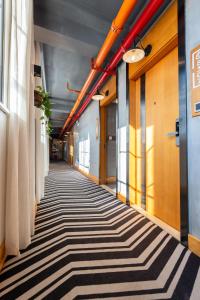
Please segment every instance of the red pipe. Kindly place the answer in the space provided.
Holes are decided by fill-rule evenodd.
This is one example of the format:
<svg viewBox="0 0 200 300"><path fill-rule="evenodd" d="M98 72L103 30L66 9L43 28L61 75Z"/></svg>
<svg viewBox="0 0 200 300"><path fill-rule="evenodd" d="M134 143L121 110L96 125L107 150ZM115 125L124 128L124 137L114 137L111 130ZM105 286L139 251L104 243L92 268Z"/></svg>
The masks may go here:
<svg viewBox="0 0 200 300"><path fill-rule="evenodd" d="M116 68L123 55L131 46L134 40L141 31L147 24L158 10L164 2L164 0L151 0L149 4L147 6L126 37L123 41L120 47L111 60L107 68L106 69L108 72L104 73L101 77L97 82L91 91L89 96L86 99L81 107L78 112L72 119L67 129L68 130L70 130L74 123L78 120L80 116L86 108L89 103L90 102L92 97L107 78L109 76L109 72L112 71Z"/></svg>

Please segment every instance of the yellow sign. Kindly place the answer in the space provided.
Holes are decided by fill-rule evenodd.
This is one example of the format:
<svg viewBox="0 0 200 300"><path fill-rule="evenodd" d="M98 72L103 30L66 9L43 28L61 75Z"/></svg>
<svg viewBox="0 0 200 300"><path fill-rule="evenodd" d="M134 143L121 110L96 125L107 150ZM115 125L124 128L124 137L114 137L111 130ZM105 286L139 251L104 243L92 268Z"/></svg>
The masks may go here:
<svg viewBox="0 0 200 300"><path fill-rule="evenodd" d="M191 58L190 56L191 62L190 60L191 66L191 99L192 111L192 115L193 117L198 116L200 116L200 45L195 48L191 50Z"/></svg>

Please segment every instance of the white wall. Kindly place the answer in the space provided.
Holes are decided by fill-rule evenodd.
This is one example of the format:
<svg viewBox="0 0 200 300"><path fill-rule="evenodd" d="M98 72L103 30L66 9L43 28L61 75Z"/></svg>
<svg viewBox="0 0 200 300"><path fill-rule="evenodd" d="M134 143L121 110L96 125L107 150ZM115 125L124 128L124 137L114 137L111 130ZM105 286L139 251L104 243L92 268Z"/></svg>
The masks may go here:
<svg viewBox="0 0 200 300"><path fill-rule="evenodd" d="M4 242L5 224L5 198L5 190L6 170L6 131L7 115L0 109L0 245Z"/></svg>
<svg viewBox="0 0 200 300"><path fill-rule="evenodd" d="M98 123L98 132L99 130L99 102L93 100L79 120L79 125L76 124L74 127L74 159L75 165L81 168L86 172L99 178L99 150L100 136L96 137L97 121ZM80 148L82 144L86 151L86 147L89 154L84 153L83 157L84 163L80 156ZM88 159L87 158L88 155Z"/></svg>

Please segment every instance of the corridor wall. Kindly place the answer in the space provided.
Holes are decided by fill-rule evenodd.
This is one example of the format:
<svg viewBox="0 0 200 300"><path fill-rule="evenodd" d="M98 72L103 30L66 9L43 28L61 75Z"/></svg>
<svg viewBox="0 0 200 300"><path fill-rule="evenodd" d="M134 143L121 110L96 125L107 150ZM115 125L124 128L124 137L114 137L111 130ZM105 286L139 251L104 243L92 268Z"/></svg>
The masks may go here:
<svg viewBox="0 0 200 300"><path fill-rule="evenodd" d="M99 143L100 139L99 134L99 102L93 101L88 107L77 123L75 125L73 130L74 138L74 165L83 172L91 177L94 181L98 182L99 178Z"/></svg>
<svg viewBox="0 0 200 300"><path fill-rule="evenodd" d="M200 23L199 14L200 8L200 4L199 0L186 0L186 5L185 9L186 13L186 52L187 74L187 94L188 112L187 116L188 120L188 177L189 199L189 232L191 235L189 238L189 243L195 243L195 248L198 247L198 253L200 256L200 184L199 186L200 170L200 117L192 117L191 108L191 97L190 80L191 72L190 53L191 49L195 48L196 46L200 45L200 37L199 33Z"/></svg>

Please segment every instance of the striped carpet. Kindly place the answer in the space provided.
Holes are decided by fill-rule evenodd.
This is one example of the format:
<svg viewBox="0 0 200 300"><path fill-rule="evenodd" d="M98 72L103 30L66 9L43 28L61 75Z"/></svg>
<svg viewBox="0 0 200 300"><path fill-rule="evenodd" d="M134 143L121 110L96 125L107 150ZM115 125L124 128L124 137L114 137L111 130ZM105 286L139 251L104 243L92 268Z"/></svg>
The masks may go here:
<svg viewBox="0 0 200 300"><path fill-rule="evenodd" d="M99 186L93 183L76 171L62 167L61 169L51 170L46 182L45 196L39 207L36 222L36 229L31 245L16 258L9 258L0 276L1 281L0 290L0 299L178 299L182 300L189 299L200 299L200 260L168 234L135 210L124 205L111 194Z"/></svg>

